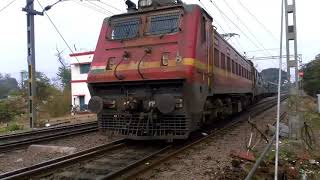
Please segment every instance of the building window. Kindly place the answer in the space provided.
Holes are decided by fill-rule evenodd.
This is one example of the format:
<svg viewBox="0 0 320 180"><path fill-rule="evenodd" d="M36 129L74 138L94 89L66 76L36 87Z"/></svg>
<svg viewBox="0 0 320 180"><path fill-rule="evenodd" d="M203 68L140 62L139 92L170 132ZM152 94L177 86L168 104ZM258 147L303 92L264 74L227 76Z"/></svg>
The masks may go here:
<svg viewBox="0 0 320 180"><path fill-rule="evenodd" d="M80 64L80 74L87 74L89 72L90 68L90 64Z"/></svg>
<svg viewBox="0 0 320 180"><path fill-rule="evenodd" d="M214 51L214 65L217 67L219 67L219 50L215 48Z"/></svg>

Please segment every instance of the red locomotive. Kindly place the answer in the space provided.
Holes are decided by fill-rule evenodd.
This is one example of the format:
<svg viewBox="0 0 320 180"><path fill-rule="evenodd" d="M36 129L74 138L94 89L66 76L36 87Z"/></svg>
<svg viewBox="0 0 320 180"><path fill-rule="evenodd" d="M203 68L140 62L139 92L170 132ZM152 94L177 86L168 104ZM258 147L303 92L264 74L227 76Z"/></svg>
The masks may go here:
<svg viewBox="0 0 320 180"><path fill-rule="evenodd" d="M168 140L188 138L189 134L204 124L219 118L238 112L265 94L263 80L251 62L238 53L230 44L219 35L212 24L212 17L198 5L189 5L173 0L140 0L137 10L134 4L127 0L128 13L113 16L104 20L88 78L88 84L92 97L89 103L89 109L98 114L99 126L101 130L117 133L131 139L147 140L154 139L164 139Z"/></svg>

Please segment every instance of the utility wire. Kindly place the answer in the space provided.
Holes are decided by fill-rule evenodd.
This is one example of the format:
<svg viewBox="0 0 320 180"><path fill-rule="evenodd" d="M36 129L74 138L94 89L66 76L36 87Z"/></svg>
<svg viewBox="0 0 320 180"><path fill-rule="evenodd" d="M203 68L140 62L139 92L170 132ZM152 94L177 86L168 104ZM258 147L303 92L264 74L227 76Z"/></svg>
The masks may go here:
<svg viewBox="0 0 320 180"><path fill-rule="evenodd" d="M0 13L3 11L16 1L17 0L12 0L11 2L6 5L2 8L0 9Z"/></svg>
<svg viewBox="0 0 320 180"><path fill-rule="evenodd" d="M55 30L59 35L66 45L72 54L74 54L73 50L71 48L64 37L63 36L59 30L50 17L44 9L39 0L37 0L38 3L43 10L44 14L46 15L53 26ZM75 57L78 63L80 63L80 62L76 56Z"/></svg>
<svg viewBox="0 0 320 180"><path fill-rule="evenodd" d="M263 29L268 33L269 33L270 37L271 35L273 39L277 41L278 41L278 37L277 39L276 37L263 23L252 13L251 13L249 9L242 4L240 0L238 0L239 4L241 5L244 10L246 10L249 15L252 16L255 21L261 26L262 26Z"/></svg>

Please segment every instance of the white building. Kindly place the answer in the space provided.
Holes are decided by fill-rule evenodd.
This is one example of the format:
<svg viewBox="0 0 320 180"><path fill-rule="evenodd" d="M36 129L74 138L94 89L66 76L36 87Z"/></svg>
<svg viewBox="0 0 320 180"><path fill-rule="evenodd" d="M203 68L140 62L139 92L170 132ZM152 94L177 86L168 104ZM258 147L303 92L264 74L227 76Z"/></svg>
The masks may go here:
<svg viewBox="0 0 320 180"><path fill-rule="evenodd" d="M78 53L70 54L71 60L71 83L72 99L72 103L73 107L79 107L79 109L77 110L83 111L87 109L87 106L90 99L91 98L90 93L87 86L87 78L91 63L93 58L94 52L95 51L90 51L86 52L82 52Z"/></svg>

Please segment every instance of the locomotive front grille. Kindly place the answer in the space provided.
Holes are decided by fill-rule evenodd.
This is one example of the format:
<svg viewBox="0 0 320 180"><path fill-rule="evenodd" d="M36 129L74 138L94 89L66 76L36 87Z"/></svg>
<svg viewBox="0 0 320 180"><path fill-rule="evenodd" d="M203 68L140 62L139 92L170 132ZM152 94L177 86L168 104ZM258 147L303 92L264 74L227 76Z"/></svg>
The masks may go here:
<svg viewBox="0 0 320 180"><path fill-rule="evenodd" d="M118 114L110 113L102 113L99 119L99 126L101 130L106 131L113 132L113 133L129 137L133 137L133 139L139 139L138 137L147 137L151 139L155 138L159 139L186 137L189 131L188 126L187 119L185 115L163 115L155 119L145 114L130 114L122 113Z"/></svg>

